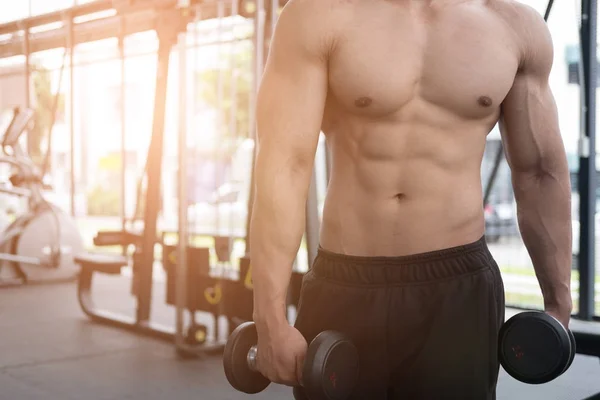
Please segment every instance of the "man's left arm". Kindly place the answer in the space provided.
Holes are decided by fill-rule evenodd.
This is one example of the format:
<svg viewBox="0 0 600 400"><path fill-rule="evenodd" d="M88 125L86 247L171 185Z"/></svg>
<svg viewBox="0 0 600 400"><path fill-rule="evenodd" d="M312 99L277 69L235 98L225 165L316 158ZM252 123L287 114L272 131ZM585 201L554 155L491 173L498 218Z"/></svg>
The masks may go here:
<svg viewBox="0 0 600 400"><path fill-rule="evenodd" d="M570 288L572 254L571 209L570 205L571 191L569 171L565 150L559 128L557 108L548 82L553 60L553 48L551 36L543 19L537 13L526 16L528 23L524 30L526 34L520 36L524 43L522 61L512 88L503 103L500 124L503 142L512 177L512 181L517 204L519 228L525 245L530 255L542 292L546 311L567 325L572 308Z"/></svg>

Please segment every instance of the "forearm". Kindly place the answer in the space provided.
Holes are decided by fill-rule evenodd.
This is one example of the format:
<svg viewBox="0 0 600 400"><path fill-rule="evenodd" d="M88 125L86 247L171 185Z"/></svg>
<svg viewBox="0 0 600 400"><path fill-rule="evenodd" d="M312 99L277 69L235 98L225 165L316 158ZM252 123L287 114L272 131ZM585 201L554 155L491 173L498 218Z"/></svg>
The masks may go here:
<svg viewBox="0 0 600 400"><path fill-rule="evenodd" d="M526 247L532 260L534 267L543 295L546 308L564 307L569 306L571 301L570 292L572 253L572 243L569 171L566 167L559 171L529 174L513 173L513 181L517 203L519 227Z"/></svg>
<svg viewBox="0 0 600 400"><path fill-rule="evenodd" d="M256 191L250 230L250 255L252 266L254 293L254 321L268 325L286 322L286 298L294 260L297 254L303 234L305 223L305 209L306 189L302 183L311 172L287 167L274 168L274 165L261 165L269 163L268 157L264 157L264 163L260 158L257 162L255 179L256 183Z"/></svg>

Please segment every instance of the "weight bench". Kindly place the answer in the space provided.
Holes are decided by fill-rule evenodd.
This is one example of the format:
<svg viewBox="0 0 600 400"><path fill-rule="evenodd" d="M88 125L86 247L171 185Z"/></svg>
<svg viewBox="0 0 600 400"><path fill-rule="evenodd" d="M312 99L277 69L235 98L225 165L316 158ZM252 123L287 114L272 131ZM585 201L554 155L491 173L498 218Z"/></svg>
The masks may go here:
<svg viewBox="0 0 600 400"><path fill-rule="evenodd" d="M120 275L123 267L130 266L129 257L117 254L97 253L83 253L74 257L74 262L81 266L77 285L78 300L82 310L92 321L125 329L165 340L172 341L173 335L173 329L153 324L148 321L142 321L123 315L96 308L92 294L92 286L94 274ZM126 247L139 245L142 236L134 232L124 230L120 231L99 231L93 241L96 246L121 246Z"/></svg>
<svg viewBox="0 0 600 400"><path fill-rule="evenodd" d="M176 334L175 328L154 323L150 319L139 312L140 304L149 300L141 297L139 286L140 276L144 271L140 270L139 263L142 255L140 251L141 235L134 232L124 230L122 231L107 231L99 232L94 239L95 246L120 246L126 248L133 246L134 250L132 258L118 254L96 253L88 253L80 254L74 257L74 262L80 265L80 271L77 290L79 303L83 312L94 322L116 327L165 341L174 342ZM92 286L94 274L120 275L123 268L130 265L130 260L133 270L131 293L137 302L136 312L134 317L100 309L95 306L92 294ZM172 253L176 254L175 248L159 241L163 247L163 267L167 272L167 295L166 304L172 305L175 301L175 281L173 273L177 264L176 259L171 257ZM201 248L189 250L190 260L197 268L188 268L188 272L194 272L203 265L208 265L209 259L208 249ZM225 343L215 342L201 344L197 349L203 353L221 353ZM188 297L204 299L205 295L199 296L191 289ZM206 258L205 262L194 257L196 253L200 253L200 259ZM193 273L188 280L198 278ZM193 311L198 309L192 306Z"/></svg>
<svg viewBox="0 0 600 400"><path fill-rule="evenodd" d="M86 253L74 256L74 262L80 266L80 271L78 281L78 286L77 290L79 303L84 313L94 320L100 320L105 322L106 318L102 312L97 311L94 305L91 292L93 277L95 273L99 273L113 275L120 275L122 268L128 265L128 260L125 256L93 253Z"/></svg>
<svg viewBox="0 0 600 400"><path fill-rule="evenodd" d="M173 329L155 324L152 324L148 321L140 322L133 318L123 315L103 310L100 310L95 307L92 295L92 288L93 276L97 273L111 275L120 275L122 268L129 265L129 261L128 257L116 254L86 253L74 257L75 263L79 264L81 268L77 284L78 300L82 310L92 321L129 330L138 333L169 341L173 341Z"/></svg>

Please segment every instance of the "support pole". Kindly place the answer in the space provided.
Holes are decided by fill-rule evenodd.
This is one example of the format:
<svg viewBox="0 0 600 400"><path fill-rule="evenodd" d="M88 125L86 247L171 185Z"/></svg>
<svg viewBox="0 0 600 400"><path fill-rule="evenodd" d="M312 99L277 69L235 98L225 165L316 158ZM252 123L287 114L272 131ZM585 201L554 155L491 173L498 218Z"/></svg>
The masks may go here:
<svg viewBox="0 0 600 400"><path fill-rule="evenodd" d="M185 321L184 319L188 296L187 290L188 270L187 250L189 241L188 224L187 155L187 54L186 42L187 35L183 32L179 37L178 51L179 61L179 119L178 142L178 232L176 280L176 334L175 338L177 347L183 347L185 343L184 329Z"/></svg>
<svg viewBox="0 0 600 400"><path fill-rule="evenodd" d="M138 302L136 313L137 325L148 325L150 317L152 292L154 256L154 247L157 240L157 223L161 200L161 187L164 135L164 129L169 63L171 49L176 40L177 34L174 28L169 28L168 21L164 20L158 23L162 26L156 29L159 41L156 76L156 82L154 103L152 136L149 148L147 164L147 187L144 205L144 229L142 241L142 250L139 259L140 265L134 265L136 292Z"/></svg>
<svg viewBox="0 0 600 400"><path fill-rule="evenodd" d="M256 99L263 71L264 61L265 25L265 21L266 13L264 0L257 0L256 7L257 7L254 22L254 56L253 71L254 79L250 102L250 110L249 137L254 140L254 149L252 158L250 188L247 216L245 248L246 254L249 254L250 248L250 223L252 216L252 210L254 202L255 180L255 176L254 167L257 148L256 127Z"/></svg>
<svg viewBox="0 0 600 400"><path fill-rule="evenodd" d="M319 240L320 226L318 214L318 200L316 176L316 169L313 165L313 170L307 199L305 221L306 219L306 229L305 234L307 250L308 264L308 268L310 269L316 257L319 245Z"/></svg>
<svg viewBox="0 0 600 400"><path fill-rule="evenodd" d="M23 31L23 51L25 55L25 63L24 67L25 81L25 108L31 108L30 87L31 73L31 69L30 62L31 62L29 29L25 28ZM32 153L30 135L27 135L26 140L26 144L27 154L31 155Z"/></svg>
<svg viewBox="0 0 600 400"><path fill-rule="evenodd" d="M76 213L76 203L75 199L76 189L76 176L75 171L76 167L75 162L75 136L74 113L74 105L75 101L74 96L74 27L74 22L72 16L69 14L67 27L68 29L67 43L69 54L69 122L70 144L70 192L71 214L74 217Z"/></svg>
<svg viewBox="0 0 600 400"><path fill-rule="evenodd" d="M125 19L121 19L121 30L118 44L119 48L120 68L120 76L121 80L120 85L120 114L121 141L120 145L121 149L121 161L120 212L122 230L125 231L127 227L126 202L126 180L127 176L126 171L127 162L126 143L126 73L125 50ZM124 245L123 251L125 254L126 248ZM133 216L134 220L137 216Z"/></svg>
<svg viewBox="0 0 600 400"><path fill-rule="evenodd" d="M582 109L582 118L584 134L580 141L580 166L578 183L580 196L580 242L579 263L579 318L586 320L592 319L595 313L595 237L596 167L595 163L596 155L595 147L596 125L596 104L597 72L597 0L582 0L581 36L582 58L584 77L582 88L584 92L584 102Z"/></svg>

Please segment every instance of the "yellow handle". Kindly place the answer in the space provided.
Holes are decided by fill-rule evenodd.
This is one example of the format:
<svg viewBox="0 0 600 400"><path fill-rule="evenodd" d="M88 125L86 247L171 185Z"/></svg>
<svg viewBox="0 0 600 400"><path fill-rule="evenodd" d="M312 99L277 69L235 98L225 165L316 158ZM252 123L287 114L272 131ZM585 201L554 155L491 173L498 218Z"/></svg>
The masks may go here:
<svg viewBox="0 0 600 400"><path fill-rule="evenodd" d="M206 334L203 330L199 330L195 332L195 339L197 343L204 343L206 340Z"/></svg>
<svg viewBox="0 0 600 400"><path fill-rule="evenodd" d="M244 286L249 290L253 290L252 271L252 264L250 264L244 280Z"/></svg>
<svg viewBox="0 0 600 400"><path fill-rule="evenodd" d="M205 289L204 294L206 301L211 305L216 305L221 302L222 294L221 284L217 283L214 287Z"/></svg>
<svg viewBox="0 0 600 400"><path fill-rule="evenodd" d="M168 257L169 261L173 264L177 264L177 252L175 251L171 251L173 252L170 252Z"/></svg>

